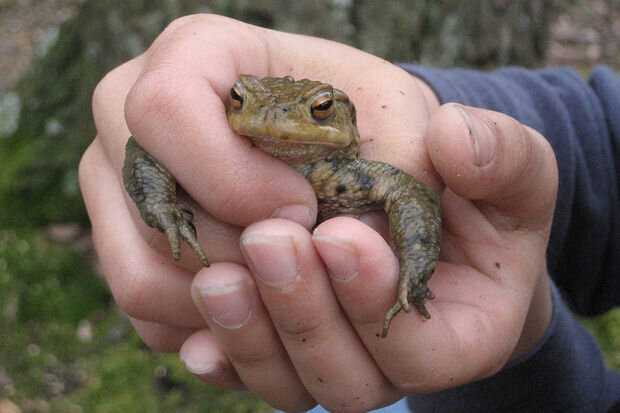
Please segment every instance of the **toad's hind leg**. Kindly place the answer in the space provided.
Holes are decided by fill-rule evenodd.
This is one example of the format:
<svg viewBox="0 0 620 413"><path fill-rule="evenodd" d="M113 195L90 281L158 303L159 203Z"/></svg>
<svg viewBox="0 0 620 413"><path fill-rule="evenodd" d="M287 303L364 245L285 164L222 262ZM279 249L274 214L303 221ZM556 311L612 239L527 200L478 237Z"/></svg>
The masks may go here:
<svg viewBox="0 0 620 413"><path fill-rule="evenodd" d="M180 207L176 198L176 182L167 169L151 156L136 142L134 138L130 137L127 143L124 163L122 172L125 188L138 208L143 219L149 226L156 228L167 235L172 251L174 259L178 260L180 256L180 239L186 241L194 251L203 265L208 267L209 263L203 250L197 239L196 229L192 223L193 216L191 212Z"/></svg>
<svg viewBox="0 0 620 413"><path fill-rule="evenodd" d="M441 212L440 197L435 191L416 180L411 176L394 166L381 162L363 159L357 159L352 162L347 161L342 163L333 162L329 164L331 173L329 182L346 183L353 189L352 193L346 192L346 197L340 199L340 205L348 202L346 211L350 213L352 200L360 203L364 208L356 208L355 212L368 212L368 201L382 207L388 215L390 232L400 264L399 280L396 303L387 311L384 319L381 336L386 337L392 319L401 309L410 313L412 304L424 318L430 318L430 314L425 305L426 299L433 299L434 295L426 285L433 273L438 260L441 234ZM325 169L313 168L306 174L316 188L321 189L326 185L312 174L320 170L319 177L323 177ZM333 193L328 193L332 198L337 196ZM328 188L340 186L327 185Z"/></svg>
<svg viewBox="0 0 620 413"><path fill-rule="evenodd" d="M383 197L382 202L384 208L388 215L391 236L395 244L400 266L397 296L396 302L388 311L385 316L381 336L385 337L392 319L401 309L410 313L412 304L424 318L429 319L431 315L425 305L426 299L433 299L434 295L428 287L427 283L434 271L438 259L440 243L441 220L440 199L436 192L417 181L409 175L388 165L382 169L389 172L390 184Z"/></svg>

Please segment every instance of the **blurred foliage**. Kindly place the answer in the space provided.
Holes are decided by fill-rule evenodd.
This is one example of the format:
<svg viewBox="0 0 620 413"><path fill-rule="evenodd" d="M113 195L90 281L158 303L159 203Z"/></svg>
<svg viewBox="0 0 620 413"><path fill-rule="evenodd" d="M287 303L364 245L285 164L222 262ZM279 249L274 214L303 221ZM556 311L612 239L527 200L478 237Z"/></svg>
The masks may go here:
<svg viewBox="0 0 620 413"><path fill-rule="evenodd" d="M469 2L421 0L417 1L323 0L313 2L228 0L113 0L102 2L87 0L81 2L78 14L60 27L56 41L32 67L15 90L0 97L0 329L0 399L7 395L26 411L89 412L147 411L258 412L269 410L249 394L217 391L204 385L187 372L175 355L161 355L144 347L127 320L112 303L108 290L97 275L90 252L78 238L63 244L51 241L44 231L50 224L72 222L87 228L88 222L79 191L76 168L80 157L95 135L90 104L93 88L106 72L144 51L169 22L181 15L200 12L218 13L270 28L328 38L347 43L393 61L414 61L441 66L464 66L487 68L508 64L539 66L545 63L550 20L578 0L563 3L556 0L501 1L475 0ZM597 335L612 367L620 369L620 309L587 324Z"/></svg>
<svg viewBox="0 0 620 413"><path fill-rule="evenodd" d="M151 351L143 345L123 314L110 305L109 293L101 280L95 276L89 259L74 247L49 241L37 231L21 230L0 230L0 330L3 334L0 346L0 397L9 396L25 410L61 412L181 411L186 412L265 412L269 409L247 393L236 394L209 388L187 372L176 355L164 355Z"/></svg>
<svg viewBox="0 0 620 413"><path fill-rule="evenodd" d="M471 2L397 1L384 3L360 0L340 1L294 2L279 0L267 0L260 3L245 1L115 0L106 2L84 1L76 17L62 25L57 41L20 84L18 89L21 105L17 130L0 140L0 160L3 170L0 180L0 227L35 227L53 222L77 222L86 225L87 217L80 198L76 168L79 158L95 135L90 106L92 90L107 71L142 52L171 20L183 14L206 11L224 14L268 27L331 38L354 45L391 60L410 61L417 59L422 62L443 65L496 66L502 64L536 65L542 63L548 30L547 21L561 9L553 0L533 0L522 2L500 2L477 0Z"/></svg>
<svg viewBox="0 0 620 413"><path fill-rule="evenodd" d="M2 170L0 177L0 227L36 227L50 223L72 221L87 225L87 217L81 201L77 177L77 166L79 158L95 135L90 104L93 88L106 72L143 50L161 29L167 19L157 13L143 15L148 3L163 8L169 2L123 1L98 2L90 1L83 4L77 17L62 25L57 42L44 57L33 65L32 70L18 86L21 103L20 120L16 131L0 140L0 163ZM143 19L131 19L137 13Z"/></svg>
<svg viewBox="0 0 620 413"><path fill-rule="evenodd" d="M101 307L101 303L107 302L108 294L102 283L94 275L91 263L84 254L74 249L47 240L45 236L39 232L0 230L0 304L0 308L11 313L10 319L23 326L31 322L40 324L52 321L58 321L75 324L86 315Z"/></svg>
<svg viewBox="0 0 620 413"><path fill-rule="evenodd" d="M594 334L605 356L606 364L613 369L620 372L620 308L616 308L595 319L587 320L582 320L583 324Z"/></svg>

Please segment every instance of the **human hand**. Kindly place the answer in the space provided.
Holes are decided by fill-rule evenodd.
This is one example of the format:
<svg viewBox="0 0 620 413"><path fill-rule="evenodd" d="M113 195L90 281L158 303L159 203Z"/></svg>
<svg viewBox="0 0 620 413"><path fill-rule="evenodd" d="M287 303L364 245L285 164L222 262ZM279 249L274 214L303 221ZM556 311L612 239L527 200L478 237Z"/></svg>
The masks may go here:
<svg viewBox="0 0 620 413"><path fill-rule="evenodd" d="M435 391L487 377L497 372L506 362L530 351L543 336L551 319L551 301L546 274L545 252L553 213L557 183L556 161L550 146L538 133L500 113L448 104L433 114L425 139L433 164L447 186L442 199L444 225L441 260L429 284L437 298L428 303L431 319L401 314L394 319L387 339L378 338L384 310L392 304L399 266L385 239L365 224L345 216L324 222L310 235L301 226L286 220L267 220L251 225L243 233L240 241L250 269L232 264L219 264L198 274L193 283L193 297L211 329L196 333L184 343L180 356L204 381L217 385L236 383L256 389L273 404L295 410L307 408L301 400L294 402L291 397L305 389L312 398L331 411L361 411L392 403L406 393ZM368 222L386 235L382 223L366 216ZM215 370L201 371L196 366L207 366Z"/></svg>
<svg viewBox="0 0 620 413"><path fill-rule="evenodd" d="M442 183L433 169L422 139L430 114L438 104L429 87L386 61L340 44L307 37L269 31L217 16L189 16L173 23L146 53L111 72L98 86L93 98L93 110L98 132L97 137L85 154L80 169L80 181L93 226L94 239L105 276L118 303L130 316L133 324L145 342L155 349L177 351L185 341L187 349L198 338L207 336L210 344L196 347L235 360L234 350L228 348L208 330L190 295L192 276L201 267L190 250L184 248L179 266L167 259L170 255L166 237L147 227L122 188L120 174L126 140L132 134L146 150L166 165L189 195L180 197L193 211L200 240L216 270L227 275L226 268L239 268L245 261L238 244L242 227L269 217L284 217L310 229L316 217L316 198L309 184L290 168L249 145L248 141L232 133L225 119L223 102L238 73L320 79L346 91L357 105L363 157L383 160L403 169L439 190ZM312 405L315 397L292 369L283 346L274 341L254 349L271 349L280 367L270 369L271 381L263 370L259 380L238 363L214 383L224 387L238 387L243 383L270 403L286 409Z"/></svg>

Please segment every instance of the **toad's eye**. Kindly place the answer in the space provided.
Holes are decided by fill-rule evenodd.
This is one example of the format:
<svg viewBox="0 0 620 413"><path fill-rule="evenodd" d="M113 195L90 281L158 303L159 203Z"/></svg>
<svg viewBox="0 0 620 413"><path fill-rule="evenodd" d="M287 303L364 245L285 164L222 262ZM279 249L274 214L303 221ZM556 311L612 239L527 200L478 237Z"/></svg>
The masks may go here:
<svg viewBox="0 0 620 413"><path fill-rule="evenodd" d="M319 94L315 97L311 104L311 112L313 117L321 120L326 119L333 113L334 107L334 99L332 91L327 91Z"/></svg>
<svg viewBox="0 0 620 413"><path fill-rule="evenodd" d="M242 107L244 100L245 94L245 90L240 82L236 82L230 90L230 99L231 107L238 110Z"/></svg>

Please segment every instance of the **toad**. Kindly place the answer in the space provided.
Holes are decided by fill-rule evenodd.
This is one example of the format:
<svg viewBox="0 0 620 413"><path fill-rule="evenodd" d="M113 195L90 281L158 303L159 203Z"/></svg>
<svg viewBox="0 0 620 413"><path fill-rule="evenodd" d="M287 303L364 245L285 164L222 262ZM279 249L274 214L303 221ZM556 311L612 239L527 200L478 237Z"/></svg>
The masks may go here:
<svg viewBox="0 0 620 413"><path fill-rule="evenodd" d="M344 92L322 82L305 79L296 81L291 76L259 78L251 75L241 75L231 89L226 106L228 121L233 130L250 139L255 146L285 162L302 174L311 184L317 196L320 222L338 214L356 214L383 209L388 216L390 232L400 264L399 279L396 302L385 314L381 336L386 337L392 318L402 309L407 312L414 306L424 318L431 318L424 301L435 297L426 284L435 268L439 256L441 224L440 198L437 193L398 168L382 162L359 158L360 139L357 127L355 106ZM176 181L166 168L141 148L134 138L130 137L126 146L126 155L122 173L125 187L147 224L166 234L171 245L174 258L179 259L181 238L188 243L205 266L209 266L206 256L197 239L196 230L192 223L192 214L176 202Z"/></svg>

